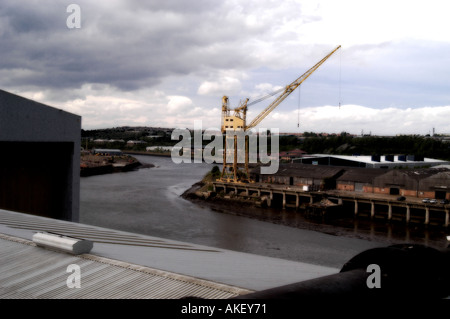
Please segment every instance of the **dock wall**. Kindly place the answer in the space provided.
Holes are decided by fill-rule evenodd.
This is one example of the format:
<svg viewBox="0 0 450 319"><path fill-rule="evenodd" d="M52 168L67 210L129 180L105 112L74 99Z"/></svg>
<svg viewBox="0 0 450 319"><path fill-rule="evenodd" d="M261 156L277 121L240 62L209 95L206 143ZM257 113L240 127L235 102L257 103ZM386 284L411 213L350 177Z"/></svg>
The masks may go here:
<svg viewBox="0 0 450 319"><path fill-rule="evenodd" d="M389 195L389 193L383 194L372 194L334 190L330 191L310 192L297 187L288 187L279 185L231 183L227 182L212 182L213 190L217 193L222 193L226 196L232 195L240 197L246 197L264 200L269 207L278 207L282 209L304 209L325 199L331 199L339 205L343 210L350 211L356 217L367 217L373 219L382 219L388 221L398 221L406 223L420 223L426 225L435 225L448 227L450 222L450 205L423 203L418 198L402 201L398 201L395 196Z"/></svg>

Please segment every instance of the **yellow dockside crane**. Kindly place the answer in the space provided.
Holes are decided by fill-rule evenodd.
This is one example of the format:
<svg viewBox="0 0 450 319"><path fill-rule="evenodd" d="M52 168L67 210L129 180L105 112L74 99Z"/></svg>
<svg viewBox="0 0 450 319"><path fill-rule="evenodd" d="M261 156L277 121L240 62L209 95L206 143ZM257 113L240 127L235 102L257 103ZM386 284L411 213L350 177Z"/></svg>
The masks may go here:
<svg viewBox="0 0 450 319"><path fill-rule="evenodd" d="M248 106L248 98L235 109L230 109L229 104L228 97L224 96L222 100L222 121L221 130L222 134L231 133L240 131L244 132L251 129L257 125L284 100L289 95L297 88L334 53L341 47L340 45L332 51L297 79L283 89L281 94L267 107L248 125L246 123L246 114ZM244 180L249 181L248 160L249 159L248 140L247 135L245 138L245 178L240 178L238 175L237 146L237 135L234 135L234 160L231 164L226 161L227 157L227 137L225 141L223 159L223 167L220 179L221 181L232 182L240 182Z"/></svg>

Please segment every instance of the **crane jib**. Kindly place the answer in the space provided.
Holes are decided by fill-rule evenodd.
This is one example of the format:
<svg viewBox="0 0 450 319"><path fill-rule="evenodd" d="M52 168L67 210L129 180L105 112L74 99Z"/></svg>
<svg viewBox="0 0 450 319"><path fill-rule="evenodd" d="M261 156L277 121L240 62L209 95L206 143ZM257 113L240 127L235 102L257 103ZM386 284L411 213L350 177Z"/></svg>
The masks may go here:
<svg viewBox="0 0 450 319"><path fill-rule="evenodd" d="M287 86L283 93L274 101L251 122L246 128L249 129L254 127L260 123L273 109L277 106L304 81L315 71L333 54L342 46L339 45L332 51L326 56L307 71L301 76Z"/></svg>

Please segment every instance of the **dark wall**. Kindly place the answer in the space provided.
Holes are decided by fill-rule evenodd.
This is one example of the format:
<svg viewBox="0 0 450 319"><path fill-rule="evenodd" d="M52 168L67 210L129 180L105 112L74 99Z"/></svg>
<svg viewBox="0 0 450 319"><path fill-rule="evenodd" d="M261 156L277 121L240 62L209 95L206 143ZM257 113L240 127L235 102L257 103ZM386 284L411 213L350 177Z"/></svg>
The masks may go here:
<svg viewBox="0 0 450 319"><path fill-rule="evenodd" d="M73 143L67 142L62 143L56 142L0 142L0 208L20 212L59 219L70 219L71 207L70 198L72 181L71 168L72 170Z"/></svg>

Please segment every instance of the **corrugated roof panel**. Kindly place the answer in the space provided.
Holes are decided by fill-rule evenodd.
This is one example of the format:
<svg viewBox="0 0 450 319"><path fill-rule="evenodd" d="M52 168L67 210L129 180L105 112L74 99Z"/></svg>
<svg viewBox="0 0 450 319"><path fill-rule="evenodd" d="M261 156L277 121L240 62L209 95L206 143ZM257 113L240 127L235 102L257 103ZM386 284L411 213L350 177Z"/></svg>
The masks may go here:
<svg viewBox="0 0 450 319"><path fill-rule="evenodd" d="M1 234L0 257L1 262L0 273L0 298L18 298L31 299L35 298L48 299L72 299L99 298L103 299L118 298L122 299L131 298L169 299L190 296L205 298L228 298L251 292L247 290L195 278L113 260L88 254L75 256L38 247L32 242ZM80 266L81 276L81 288L68 288L67 279L73 274L67 271L67 267L72 264Z"/></svg>

